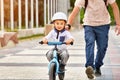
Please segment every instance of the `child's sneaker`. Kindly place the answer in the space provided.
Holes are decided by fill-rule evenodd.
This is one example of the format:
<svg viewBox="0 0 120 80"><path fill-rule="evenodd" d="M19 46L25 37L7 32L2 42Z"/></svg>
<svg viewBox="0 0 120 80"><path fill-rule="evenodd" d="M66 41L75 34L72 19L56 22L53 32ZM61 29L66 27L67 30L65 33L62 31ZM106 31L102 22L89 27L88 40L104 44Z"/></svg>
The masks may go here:
<svg viewBox="0 0 120 80"><path fill-rule="evenodd" d="M94 71L92 67L90 66L89 65L86 69L86 73L88 78L90 79L94 79L95 75L94 77Z"/></svg>
<svg viewBox="0 0 120 80"><path fill-rule="evenodd" d="M64 80L65 72L65 65L60 64L60 70L59 68L60 73L58 73L59 80Z"/></svg>

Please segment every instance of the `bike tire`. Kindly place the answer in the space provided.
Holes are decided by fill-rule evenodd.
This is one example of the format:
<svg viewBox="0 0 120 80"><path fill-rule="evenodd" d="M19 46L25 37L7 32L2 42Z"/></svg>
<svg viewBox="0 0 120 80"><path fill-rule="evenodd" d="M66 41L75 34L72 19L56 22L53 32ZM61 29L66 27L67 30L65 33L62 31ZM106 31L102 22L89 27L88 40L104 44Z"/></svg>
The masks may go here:
<svg viewBox="0 0 120 80"><path fill-rule="evenodd" d="M56 67L55 63L51 63L49 73L49 80L56 80Z"/></svg>

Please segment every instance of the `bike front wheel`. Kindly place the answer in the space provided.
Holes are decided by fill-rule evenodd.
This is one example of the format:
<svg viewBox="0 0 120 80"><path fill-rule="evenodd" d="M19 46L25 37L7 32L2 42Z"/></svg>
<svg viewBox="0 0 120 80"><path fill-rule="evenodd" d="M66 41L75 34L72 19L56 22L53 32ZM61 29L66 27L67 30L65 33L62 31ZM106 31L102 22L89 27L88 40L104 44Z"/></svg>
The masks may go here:
<svg viewBox="0 0 120 80"><path fill-rule="evenodd" d="M50 65L49 76L49 80L56 80L56 67L55 63L51 63Z"/></svg>

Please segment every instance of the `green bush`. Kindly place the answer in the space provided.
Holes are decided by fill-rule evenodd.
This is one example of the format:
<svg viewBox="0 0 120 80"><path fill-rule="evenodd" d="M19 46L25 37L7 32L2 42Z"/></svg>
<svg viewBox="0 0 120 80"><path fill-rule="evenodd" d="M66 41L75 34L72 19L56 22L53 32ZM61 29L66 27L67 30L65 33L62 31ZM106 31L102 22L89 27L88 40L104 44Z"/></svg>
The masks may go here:
<svg viewBox="0 0 120 80"><path fill-rule="evenodd" d="M118 5L120 11L120 0L116 0L116 1Z"/></svg>
<svg viewBox="0 0 120 80"><path fill-rule="evenodd" d="M84 15L84 10L83 7L80 11L80 22L82 25L83 21Z"/></svg>
<svg viewBox="0 0 120 80"><path fill-rule="evenodd" d="M111 25L114 25L115 23L113 12L111 6L109 4L108 9L109 13L111 17Z"/></svg>

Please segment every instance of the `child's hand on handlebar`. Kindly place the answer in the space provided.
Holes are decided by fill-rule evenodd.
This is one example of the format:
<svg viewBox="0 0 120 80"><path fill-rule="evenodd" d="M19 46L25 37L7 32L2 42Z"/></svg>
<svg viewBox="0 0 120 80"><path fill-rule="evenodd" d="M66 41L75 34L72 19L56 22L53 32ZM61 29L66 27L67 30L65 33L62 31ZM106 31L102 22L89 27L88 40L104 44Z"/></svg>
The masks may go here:
<svg viewBox="0 0 120 80"><path fill-rule="evenodd" d="M38 43L42 44L47 44L48 40L45 38L43 38L43 40Z"/></svg>
<svg viewBox="0 0 120 80"><path fill-rule="evenodd" d="M70 44L73 45L73 39L69 39L64 42L68 45Z"/></svg>

